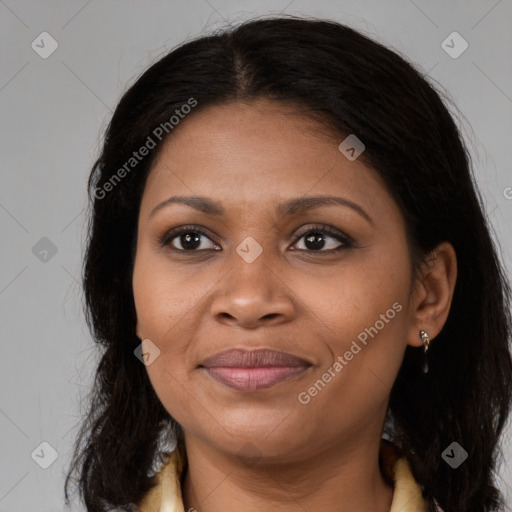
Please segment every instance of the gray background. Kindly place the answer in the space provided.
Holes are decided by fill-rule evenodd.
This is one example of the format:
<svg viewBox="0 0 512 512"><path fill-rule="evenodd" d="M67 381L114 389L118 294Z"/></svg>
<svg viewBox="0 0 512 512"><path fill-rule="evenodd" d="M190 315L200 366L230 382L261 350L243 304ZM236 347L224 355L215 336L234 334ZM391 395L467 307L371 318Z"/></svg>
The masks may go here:
<svg viewBox="0 0 512 512"><path fill-rule="evenodd" d="M193 0L185 2L89 1L26 1L0 0L1 63L0 90L2 157L2 185L0 193L0 215L3 258L0 270L0 310L3 336L0 378L0 512L63 511L63 475L69 461L72 442L80 412L79 399L87 392L97 356L81 312L80 269L85 229L86 179L99 147L101 135L122 92L147 66L182 40L258 15L283 12L331 18L348 24L395 48L442 85L464 115L458 119L473 156L477 179L510 276L512 264L512 180L510 151L512 136L511 0L433 1L420 0L373 1L271 1ZM459 58L451 58L440 45L451 32L458 31L470 46ZM58 42L58 49L46 59L41 58L30 45L45 30ZM504 481L512 482L512 449L509 437L504 444L506 461L500 472ZM37 447L45 440L58 451L58 459L46 470L37 464L50 461L51 450ZM501 483L512 504L512 489ZM56 253L41 251L53 243Z"/></svg>

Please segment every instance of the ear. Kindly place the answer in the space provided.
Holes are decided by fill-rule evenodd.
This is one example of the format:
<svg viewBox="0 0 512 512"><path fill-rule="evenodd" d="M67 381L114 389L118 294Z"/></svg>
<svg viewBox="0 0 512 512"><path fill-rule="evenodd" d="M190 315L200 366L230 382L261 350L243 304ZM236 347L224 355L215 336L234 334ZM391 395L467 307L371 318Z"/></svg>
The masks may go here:
<svg viewBox="0 0 512 512"><path fill-rule="evenodd" d="M457 262L455 250L449 242L442 242L429 254L421 270L414 287L411 302L411 314L412 318L407 336L407 344L418 348L422 343L419 332L423 330L427 332L431 340L437 336L447 320L451 305L457 276Z"/></svg>

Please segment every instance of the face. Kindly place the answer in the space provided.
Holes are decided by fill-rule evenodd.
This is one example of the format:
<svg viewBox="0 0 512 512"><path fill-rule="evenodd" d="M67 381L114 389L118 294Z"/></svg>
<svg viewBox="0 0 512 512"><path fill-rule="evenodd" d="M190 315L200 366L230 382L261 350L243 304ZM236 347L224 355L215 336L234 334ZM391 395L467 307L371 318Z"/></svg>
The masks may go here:
<svg viewBox="0 0 512 512"><path fill-rule="evenodd" d="M159 354L146 368L154 389L169 414L183 427L187 440L195 439L225 453L239 454L250 442L262 456L292 459L331 449L336 443L360 444L364 439L379 438L391 388L406 349L409 322L410 260L402 214L375 172L357 159L351 161L337 148L343 138L283 105L262 100L249 103L232 103L195 112L178 126L164 145L150 173L141 202L133 286L137 318L136 332L149 353Z"/></svg>

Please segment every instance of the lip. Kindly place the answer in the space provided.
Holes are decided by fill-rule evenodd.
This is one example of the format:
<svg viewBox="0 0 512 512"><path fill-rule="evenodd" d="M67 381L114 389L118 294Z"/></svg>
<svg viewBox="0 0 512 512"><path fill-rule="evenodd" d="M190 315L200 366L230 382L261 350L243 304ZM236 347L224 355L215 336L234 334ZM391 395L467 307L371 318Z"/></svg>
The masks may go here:
<svg viewBox="0 0 512 512"><path fill-rule="evenodd" d="M267 349L248 350L244 349L231 349L214 355L204 360L200 366L215 380L231 388L239 391L250 392L264 390L291 379L303 373L311 366L309 362L297 356L284 352Z"/></svg>

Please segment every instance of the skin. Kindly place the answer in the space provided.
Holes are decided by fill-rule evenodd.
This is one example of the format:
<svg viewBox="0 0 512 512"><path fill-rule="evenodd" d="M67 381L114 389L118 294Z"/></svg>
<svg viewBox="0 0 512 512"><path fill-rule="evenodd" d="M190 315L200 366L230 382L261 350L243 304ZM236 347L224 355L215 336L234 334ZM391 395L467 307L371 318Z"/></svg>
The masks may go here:
<svg viewBox="0 0 512 512"><path fill-rule="evenodd" d="M378 462L379 445L391 388L408 345L421 348L420 329L426 330L433 340L447 319L456 279L456 256L450 243L439 244L416 281L411 281L411 262L402 213L376 174L359 160L349 161L337 148L344 138L285 105L259 99L248 103L236 102L196 111L171 132L149 175L141 203L133 286L137 317L136 334L141 340L150 339L162 352L146 369L153 387L167 411L183 427L189 467L182 486L185 511L192 507L201 512L271 510L390 511L393 491L380 472ZM264 391L243 394L216 381L197 366L208 356L233 347L269 348L294 354L313 363L306 372ZM373 325L396 301L403 307L308 404L299 403L297 394L308 390L365 329ZM330 205L285 217L275 212L278 204L291 198L327 195L343 197L362 207L372 221L347 206ZM183 204L172 204L151 215L151 210L171 196L205 196L221 203L226 213L219 218ZM353 238L356 245L336 252L324 252L344 245L327 233L323 247L306 245L306 237L294 238L324 223ZM186 251L179 235L162 248L159 242L171 228L187 224L207 232L198 248ZM250 264L235 251L247 237L252 237L264 251Z"/></svg>

